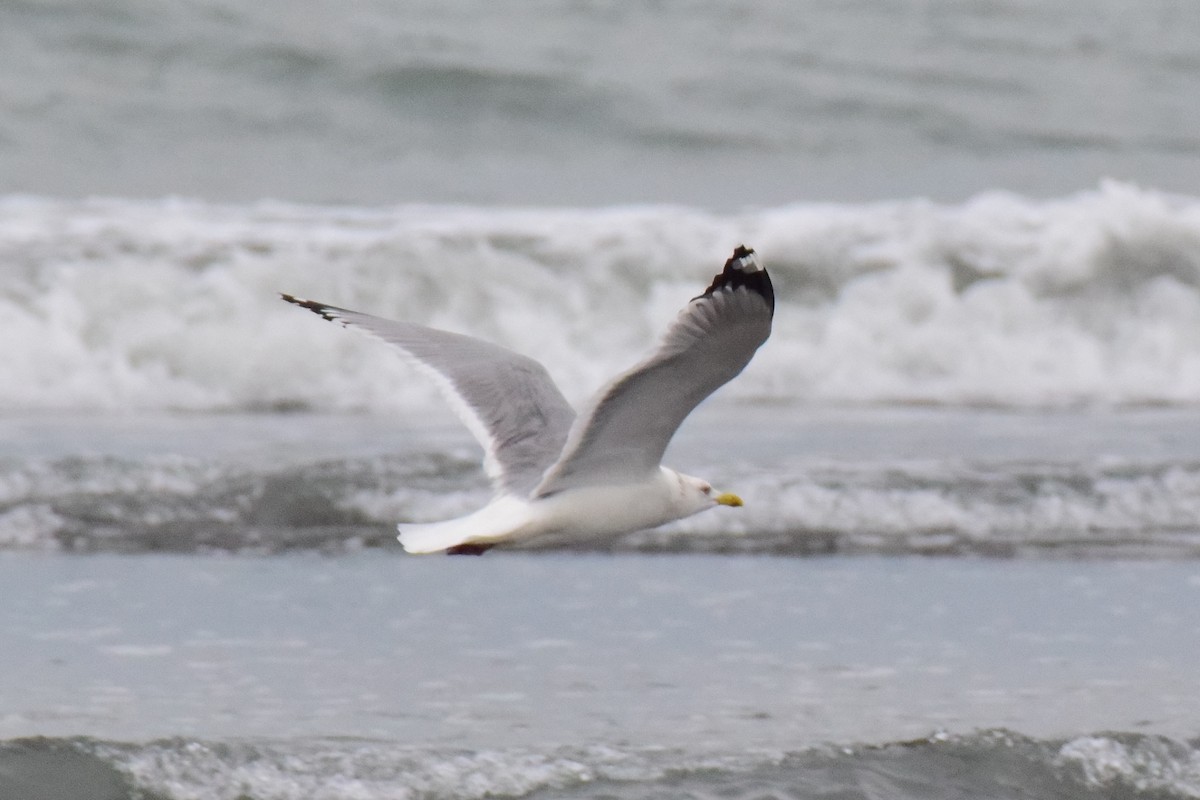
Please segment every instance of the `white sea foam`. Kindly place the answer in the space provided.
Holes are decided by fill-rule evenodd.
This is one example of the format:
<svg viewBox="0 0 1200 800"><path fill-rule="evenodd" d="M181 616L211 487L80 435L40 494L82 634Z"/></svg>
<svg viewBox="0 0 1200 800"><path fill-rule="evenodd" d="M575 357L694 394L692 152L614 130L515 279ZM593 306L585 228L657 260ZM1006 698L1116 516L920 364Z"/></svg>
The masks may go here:
<svg viewBox="0 0 1200 800"><path fill-rule="evenodd" d="M575 547L626 550L781 553L846 552L975 554L1009 555L1047 553L1181 557L1200 553L1200 465L1165 462L1047 463L813 462L801 455L796 460L757 467L749 461L723 465L687 463L703 475L725 475L747 502L746 508L702 515L616 540L581 540ZM394 546L392 528L397 521L431 521L468 513L488 501L481 476L463 477L461 462L430 470L431 458L396 457L249 468L203 462L174 463L164 478L164 464L96 458L0 468L0 550L200 551L215 549L277 552L301 549L336 551L364 546Z"/></svg>
<svg viewBox="0 0 1200 800"><path fill-rule="evenodd" d="M1192 746L1164 738L1119 736L1086 736L1070 740L1063 745L1055 759L1059 766L1077 769L1091 787L1099 789L1117 785L1127 786L1139 793L1161 793L1165 796L1200 798L1200 753Z"/></svg>
<svg viewBox="0 0 1200 800"><path fill-rule="evenodd" d="M425 749L372 740L206 741L178 738L137 745L91 740L23 740L2 753L8 765L30 770L20 759L25 749L40 753L44 770L60 770L40 778L51 785L64 783L61 772L72 768L93 783L119 775L130 791L179 800L229 800L246 797L276 800L334 798L468 798L552 793L614 795L631 797L710 796L715 786L730 794L794 794L797 786L814 788L814 793L849 793L864 780L898 798L921 797L951 781L983 797L1016 787L1026 796L1062 798L1081 796L1079 792L1146 793L1167 798L1200 798L1200 773L1195 745L1163 737L1125 733L1081 736L1062 743L1035 740L1007 730L986 730L967 735L936 733L926 739L892 744L820 745L790 752L743 748L733 751L701 753L674 749L609 746L474 750Z"/></svg>
<svg viewBox="0 0 1200 800"><path fill-rule="evenodd" d="M1086 465L960 464L939 465L919 464L857 465L828 465L777 475L750 472L738 482L739 490L756 501L736 516L703 515L629 539L645 546L705 550L731 547L748 551L1031 554L1040 552L1141 555L1185 555L1200 552L1200 469L1193 465L1158 465L1112 464L1100 469Z"/></svg>
<svg viewBox="0 0 1200 800"><path fill-rule="evenodd" d="M523 796L536 790L573 788L598 780L653 782L672 770L700 769L746 771L779 756L753 752L739 755L691 756L671 751L619 749L599 746L542 751L422 751L383 742L299 742L283 745L268 743L211 744L170 740L139 747L98 745L97 753L112 759L117 769L129 777L138 788L178 800L223 800L244 797L315 800L319 798L394 798Z"/></svg>
<svg viewBox="0 0 1200 800"><path fill-rule="evenodd" d="M1200 201L1112 183L1086 193L1045 202L992 193L954 207L917 200L867 205L800 205L722 216L676 207L546 210L422 207L363 209L280 205L220 206L188 201L89 200L77 202L11 197L0 200L0 260L7 274L0 292L0 333L6 359L0 409L242 409L395 410L434 403L432 391L385 347L336 329L279 302L278 291L483 336L543 360L569 396L577 400L641 355L686 299L698 292L736 243L755 245L772 271L779 301L774 337L723 397L813 402L975 404L1027 406L1196 402L1200 393Z"/></svg>

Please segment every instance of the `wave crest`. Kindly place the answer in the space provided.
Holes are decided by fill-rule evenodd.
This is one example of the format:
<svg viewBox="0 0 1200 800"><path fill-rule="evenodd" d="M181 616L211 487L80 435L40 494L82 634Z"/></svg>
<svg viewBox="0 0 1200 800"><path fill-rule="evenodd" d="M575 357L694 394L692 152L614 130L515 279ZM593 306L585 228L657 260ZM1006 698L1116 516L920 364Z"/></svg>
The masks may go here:
<svg viewBox="0 0 1200 800"><path fill-rule="evenodd" d="M773 338L724 397L824 403L907 403L1025 407L1195 403L1200 389L1200 202L1112 183L1079 195L1045 202L989 193L957 207L916 200L857 206L799 205L724 216L671 207L547 210L417 207L365 209L279 205L221 206L179 200L66 202L10 197L0 201L0 254L13 276L0 291L0 335L8 345L10 378L0 388L2 409L393 410L434 403L433 396L386 348L316 323L278 302L278 291L482 336L543 360L571 398L582 399L609 376L635 361L738 241L753 243L772 269L780 301Z"/></svg>

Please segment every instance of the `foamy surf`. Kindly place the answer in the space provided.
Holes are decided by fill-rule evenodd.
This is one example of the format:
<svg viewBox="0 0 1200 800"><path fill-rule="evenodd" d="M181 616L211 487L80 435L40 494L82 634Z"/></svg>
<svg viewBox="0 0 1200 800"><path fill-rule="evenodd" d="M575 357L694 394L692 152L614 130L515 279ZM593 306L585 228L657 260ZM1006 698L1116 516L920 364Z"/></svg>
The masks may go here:
<svg viewBox="0 0 1200 800"><path fill-rule="evenodd" d="M1194 557L1200 550L1200 530L1196 524L1200 486L1200 465L1112 463L1104 466L1003 464L995 465L818 465L771 476L744 461L738 490L750 498L745 508L614 538L580 538L544 545L549 549L799 555L842 553L1038 556ZM448 464L454 475L440 474L434 488L421 466L437 462L435 453L413 464L394 459L336 461L266 470L228 469L217 463L164 459L142 463L85 458L0 469L0 550L59 550L79 552L191 552L224 551L274 553L309 550L332 552L395 547L393 528L423 530L419 521L446 514L466 514L489 499L486 487L471 484L470 462ZM470 488L452 484L461 477Z"/></svg>
<svg viewBox="0 0 1200 800"><path fill-rule="evenodd" d="M737 400L872 404L905 403L1026 407L1195 403L1200 392L1200 201L1110 182L1095 190L1043 202L994 192L953 207L917 200L857 205L798 205L719 215L694 209L659 206L572 210L447 207L340 208L264 203L239 207L183 200L55 200L15 197L0 199L0 251L8 276L0 296L0 335L7 344L6 379L0 387L0 408L7 410L306 410L391 412L436 406L435 394L384 347L311 324L276 300L283 289L387 316L462 331L501 343L543 361L569 397L579 401L606 378L634 362L734 242L753 242L777 279L780 309L772 342L724 397Z"/></svg>
<svg viewBox="0 0 1200 800"><path fill-rule="evenodd" d="M30 799L82 800L154 797L160 800L333 800L356 799L610 796L625 798L740 796L885 796L902 800L944 795L949 786L964 796L1034 796L1048 800L1149 794L1165 800L1200 797L1200 756L1196 744L1133 733L1111 733L1041 741L1003 729L958 736L936 734L924 739L893 743L828 745L789 751L692 752L678 749L606 746L479 750L425 749L373 740L211 741L180 738L136 744L81 738L0 741L0 795Z"/></svg>
<svg viewBox="0 0 1200 800"><path fill-rule="evenodd" d="M717 478L746 500L743 508L721 509L664 527L613 539L582 538L550 544L551 549L801 555L835 553L1189 558L1200 552L1200 473L1197 411L1188 409L1076 413L929 409L826 411L776 406L750 408L736 404L702 409L684 426L670 452L670 463ZM0 454L0 550L91 552L342 552L368 548L395 548L395 524L431 522L467 514L487 503L490 493L475 442L449 418L440 424L367 416L279 414L135 417L99 416L11 417L0 424L11 457Z"/></svg>

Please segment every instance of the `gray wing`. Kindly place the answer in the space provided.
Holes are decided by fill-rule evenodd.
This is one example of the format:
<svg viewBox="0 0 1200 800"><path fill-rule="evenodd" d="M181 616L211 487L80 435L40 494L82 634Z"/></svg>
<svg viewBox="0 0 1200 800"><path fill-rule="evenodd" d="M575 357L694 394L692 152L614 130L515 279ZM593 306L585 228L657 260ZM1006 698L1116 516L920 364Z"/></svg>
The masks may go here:
<svg viewBox="0 0 1200 800"><path fill-rule="evenodd" d="M569 434L561 459L548 470L545 480L534 490L534 496L543 496L572 487L626 482L657 469L668 443L682 421L703 399L741 372L770 333L774 307L774 292L769 276L753 251L739 246L709 288L685 307L653 354L603 388L576 421Z"/></svg>
<svg viewBox="0 0 1200 800"><path fill-rule="evenodd" d="M357 328L397 346L432 374L458 413L485 451L484 468L499 491L524 497L539 483L545 471L560 455L576 414L540 363L507 349L478 339L413 324L394 321L282 294L283 299L346 326Z"/></svg>

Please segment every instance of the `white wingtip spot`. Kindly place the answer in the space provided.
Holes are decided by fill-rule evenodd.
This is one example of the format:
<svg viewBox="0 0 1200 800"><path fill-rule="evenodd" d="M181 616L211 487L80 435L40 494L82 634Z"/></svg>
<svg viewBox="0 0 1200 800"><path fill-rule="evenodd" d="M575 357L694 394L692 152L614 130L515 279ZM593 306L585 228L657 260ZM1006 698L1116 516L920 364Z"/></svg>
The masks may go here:
<svg viewBox="0 0 1200 800"><path fill-rule="evenodd" d="M765 268L755 252L751 250L745 255L737 259L735 263L737 269L746 273L760 272L765 270Z"/></svg>

